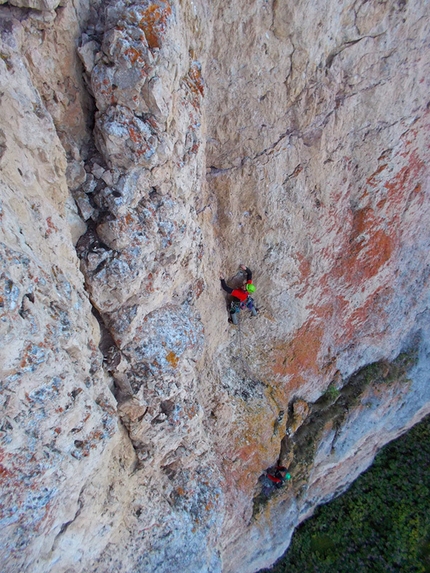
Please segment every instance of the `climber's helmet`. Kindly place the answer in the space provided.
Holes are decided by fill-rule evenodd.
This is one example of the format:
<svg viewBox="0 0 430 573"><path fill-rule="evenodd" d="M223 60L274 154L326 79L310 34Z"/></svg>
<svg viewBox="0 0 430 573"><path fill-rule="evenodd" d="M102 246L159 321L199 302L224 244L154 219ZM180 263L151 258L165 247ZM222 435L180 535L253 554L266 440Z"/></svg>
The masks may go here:
<svg viewBox="0 0 430 573"><path fill-rule="evenodd" d="M255 285L251 283L247 283L245 288L248 293L254 293L256 289Z"/></svg>

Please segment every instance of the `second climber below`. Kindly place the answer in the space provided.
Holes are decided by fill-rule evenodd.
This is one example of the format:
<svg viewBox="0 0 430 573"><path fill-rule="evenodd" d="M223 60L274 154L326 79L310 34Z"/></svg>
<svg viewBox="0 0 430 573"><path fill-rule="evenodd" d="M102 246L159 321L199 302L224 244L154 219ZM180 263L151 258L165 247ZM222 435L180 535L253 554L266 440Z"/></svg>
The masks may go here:
<svg viewBox="0 0 430 573"><path fill-rule="evenodd" d="M250 295L250 294L255 292L256 288L252 281L252 271L247 267L241 264L240 268L246 273L246 279L240 288L231 288L226 284L224 276L220 275L221 286L224 291L231 295L232 299L230 307L230 317L229 321L236 325L238 324L238 315L241 309L248 308L253 316L257 316L258 310L254 305L254 301Z"/></svg>

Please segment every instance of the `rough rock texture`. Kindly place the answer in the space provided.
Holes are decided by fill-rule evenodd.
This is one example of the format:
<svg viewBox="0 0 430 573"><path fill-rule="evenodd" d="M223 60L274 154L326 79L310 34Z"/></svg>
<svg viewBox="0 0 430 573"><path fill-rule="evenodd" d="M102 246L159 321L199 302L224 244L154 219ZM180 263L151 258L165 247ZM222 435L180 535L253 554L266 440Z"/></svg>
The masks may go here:
<svg viewBox="0 0 430 573"><path fill-rule="evenodd" d="M378 449L430 412L429 283L429 9L424 1L316 3L250 2L169 2L165 0L113 0L103 3L79 2L0 6L1 330L1 552L4 571L59 572L253 572L273 562L287 547L294 527L320 503L341 492L369 465ZM239 262L253 268L259 317L240 313L240 329L229 326L218 273L240 282ZM262 489L265 470L279 460L289 468L291 483L281 490Z"/></svg>
<svg viewBox="0 0 430 573"><path fill-rule="evenodd" d="M6 17L2 23L1 44L1 204L1 394L2 398L1 441L2 494L1 509L3 570L12 571L43 568L35 561L49 559L50 548L59 546L61 536L79 513L86 497L86 484L101 462L108 464L115 446L120 441L115 402L109 388L109 381L103 372L98 344L100 336L97 322L91 314L91 307L79 273L74 243L85 228L69 193L65 179L66 158L52 119L32 82L22 55L25 28L15 19ZM74 483L73 489L64 486L68 483Z"/></svg>

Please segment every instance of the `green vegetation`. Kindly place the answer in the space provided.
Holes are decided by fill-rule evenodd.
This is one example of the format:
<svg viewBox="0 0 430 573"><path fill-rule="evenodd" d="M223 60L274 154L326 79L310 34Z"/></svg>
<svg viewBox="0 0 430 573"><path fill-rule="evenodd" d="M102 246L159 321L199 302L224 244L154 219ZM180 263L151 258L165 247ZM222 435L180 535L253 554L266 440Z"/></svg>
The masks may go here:
<svg viewBox="0 0 430 573"><path fill-rule="evenodd" d="M430 415L427 418L399 439L385 447L377 456L371 468L356 480L347 493L330 503L317 509L314 516L299 527L293 537L292 543L287 553L269 572L276 573L430 573Z"/></svg>
<svg viewBox="0 0 430 573"><path fill-rule="evenodd" d="M409 348L400 354L391 362L384 360L366 365L350 376L338 390L336 383L332 381L326 390L316 402L308 404L309 412L303 423L295 432L291 432L291 422L287 421L287 432L281 442L281 447L279 463L284 466L284 460L289 459L288 470L292 477L292 481L287 488L292 488L294 496L299 497L306 491L309 474L313 466L315 453L326 427L329 422L337 434L341 429L346 418L356 407L362 407L362 398L369 386L382 389L388 386L393 387L397 385L399 393L406 391L410 382L408 374L412 366L416 364L418 358L419 336L417 335ZM257 518L273 496L285 497L283 490L277 490L269 491L262 488L253 500L253 517ZM289 419L294 418L292 403L289 407ZM274 434L280 430L275 421Z"/></svg>
<svg viewBox="0 0 430 573"><path fill-rule="evenodd" d="M356 407L362 407L362 397L369 386L382 389L386 386L398 384L398 390L406 389L409 382L408 373L410 369L416 362L418 354L418 340L408 351L401 353L393 362L383 361L372 363L360 369L348 378L340 389L332 382L324 393L316 402L309 404L310 412L303 424L295 433L288 442L287 447L282 453L284 458L288 457L288 447L294 454L288 469L293 478L293 487L297 495L301 495L301 490L305 491L309 473L313 467L315 452L318 446L327 423L331 423L336 432L340 431L346 418Z"/></svg>
<svg viewBox="0 0 430 573"><path fill-rule="evenodd" d="M340 394L340 391L332 382L328 387L324 394L324 397L327 397L330 402L334 402L338 398Z"/></svg>

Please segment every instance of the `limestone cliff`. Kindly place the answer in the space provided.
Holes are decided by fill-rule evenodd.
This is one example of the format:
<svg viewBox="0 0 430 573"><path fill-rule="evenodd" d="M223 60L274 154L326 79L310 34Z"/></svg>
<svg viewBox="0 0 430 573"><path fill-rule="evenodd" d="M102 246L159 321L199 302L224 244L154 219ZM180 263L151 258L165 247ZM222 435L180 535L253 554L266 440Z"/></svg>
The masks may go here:
<svg viewBox="0 0 430 573"><path fill-rule="evenodd" d="M429 9L424 0L389 2L300 3L142 0L81 1L15 0L1 6L0 87L1 351L1 551L4 572L200 572L251 573L271 563L286 549L295 526L323 502L344 490L371 462L378 449L430 412L429 355L429 78ZM239 263L253 268L259 317L241 312L239 329L230 325L218 274L240 280ZM261 484L264 471L279 460L290 469L291 481L281 490L265 491Z"/></svg>

